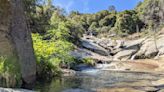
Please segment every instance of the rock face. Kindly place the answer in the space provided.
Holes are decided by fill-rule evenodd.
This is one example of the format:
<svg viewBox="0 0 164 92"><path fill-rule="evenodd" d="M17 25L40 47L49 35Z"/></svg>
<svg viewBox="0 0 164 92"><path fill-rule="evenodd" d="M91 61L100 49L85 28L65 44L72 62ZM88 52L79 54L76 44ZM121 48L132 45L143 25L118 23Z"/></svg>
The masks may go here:
<svg viewBox="0 0 164 92"><path fill-rule="evenodd" d="M145 40L142 45L139 51L137 52L136 57L141 58L149 58L153 57L157 55L158 51L156 48L156 45L154 43L154 39L152 38L148 38L150 39Z"/></svg>
<svg viewBox="0 0 164 92"><path fill-rule="evenodd" d="M135 40L127 40L123 39L119 40L115 40L108 38L101 38L101 39L94 37L82 38L81 43L83 47L87 49L100 55L102 55L106 57L107 58L105 61L107 60L122 60L122 61L138 59L148 59L157 58L163 55L164 55L164 43L163 45L164 37L164 29L163 29L155 34L157 36L152 35L150 36L146 36L146 37ZM83 50L79 51L81 52L77 51L74 55L75 56L83 57L84 58L90 56L88 57L93 57L93 54L87 52ZM103 59L104 58L100 58L103 60L100 61L104 61ZM83 52L85 53L80 53Z"/></svg>
<svg viewBox="0 0 164 92"><path fill-rule="evenodd" d="M69 54L72 56L78 59L81 59L90 58L98 62L99 61L105 62L110 61L113 59L109 58L111 56L106 57L108 56L104 56L93 52L83 48L75 48L77 49L73 51Z"/></svg>
<svg viewBox="0 0 164 92"><path fill-rule="evenodd" d="M132 55L138 50L134 50L132 49L130 50L123 50L119 52L114 56L114 60L127 60L131 58L131 54Z"/></svg>
<svg viewBox="0 0 164 92"><path fill-rule="evenodd" d="M103 48L97 44L93 43L93 42L86 39L81 39L81 43L83 47L88 49L96 53L106 56L108 56L108 51Z"/></svg>
<svg viewBox="0 0 164 92"><path fill-rule="evenodd" d="M1 18L0 25L0 56L4 56L4 57L8 58L12 57L11 61L7 61L10 63L10 62L14 63L13 62L17 65L14 67L18 67L20 66L22 81L27 84L28 84L32 83L35 79L36 71L36 64L33 49L32 45L32 41L30 31L27 26L27 25L23 8L23 5L22 0L0 0L0 20Z"/></svg>
<svg viewBox="0 0 164 92"><path fill-rule="evenodd" d="M159 35L158 34L155 40L154 37L150 37L145 40L142 44L142 46L141 46L139 51L136 53L136 57L134 58L140 58L138 59L142 58L140 59L149 58L154 58L155 56L159 56L164 54L164 43L163 45L164 35L162 34Z"/></svg>

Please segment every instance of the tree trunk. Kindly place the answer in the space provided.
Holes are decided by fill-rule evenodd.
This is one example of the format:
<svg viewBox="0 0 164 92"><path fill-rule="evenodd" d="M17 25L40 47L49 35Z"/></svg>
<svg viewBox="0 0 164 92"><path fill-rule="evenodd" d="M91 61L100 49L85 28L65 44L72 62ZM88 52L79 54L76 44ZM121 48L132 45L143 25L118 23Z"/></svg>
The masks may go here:
<svg viewBox="0 0 164 92"><path fill-rule="evenodd" d="M7 57L11 56L15 55L14 56L17 60L18 63L15 65L20 65L21 75L22 81L26 84L30 84L34 82L35 81L36 73L36 63L34 55L34 53L31 36L29 28L28 28L25 15L24 10L23 0L0 0L0 39L0 56L7 56ZM10 62L14 62L12 61L7 61Z"/></svg>

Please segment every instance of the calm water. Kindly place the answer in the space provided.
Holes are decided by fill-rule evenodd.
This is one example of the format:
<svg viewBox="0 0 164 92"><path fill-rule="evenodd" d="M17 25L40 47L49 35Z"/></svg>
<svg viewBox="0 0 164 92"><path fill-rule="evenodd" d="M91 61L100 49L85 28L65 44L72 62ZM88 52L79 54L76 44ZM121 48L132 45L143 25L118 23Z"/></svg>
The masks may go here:
<svg viewBox="0 0 164 92"><path fill-rule="evenodd" d="M160 76L151 74L143 73L137 73L119 72L106 71L94 69L88 69L90 70L85 70L78 73L75 76L63 77L59 79L57 79L57 78L48 83L39 83L36 88L38 90L42 92L95 92L96 89L101 88L109 88L114 86L114 84L121 82L128 82L126 83L133 82L139 80L156 80L160 78L158 77Z"/></svg>

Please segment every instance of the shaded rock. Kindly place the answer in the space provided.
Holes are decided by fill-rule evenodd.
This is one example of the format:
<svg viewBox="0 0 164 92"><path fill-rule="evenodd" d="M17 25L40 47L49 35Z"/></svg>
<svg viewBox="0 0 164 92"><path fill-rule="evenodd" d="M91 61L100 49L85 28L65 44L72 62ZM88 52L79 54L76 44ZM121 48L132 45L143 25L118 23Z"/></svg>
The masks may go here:
<svg viewBox="0 0 164 92"><path fill-rule="evenodd" d="M124 43L124 47L127 49L137 49L137 51L140 47L140 46L145 39L146 38L141 38L143 39L133 40L127 41Z"/></svg>
<svg viewBox="0 0 164 92"><path fill-rule="evenodd" d="M96 44L91 41L90 41L86 39L81 39L81 43L83 47L88 49L92 51L101 55L108 56L108 51Z"/></svg>
<svg viewBox="0 0 164 92"><path fill-rule="evenodd" d="M75 49L75 50L70 52L70 55L78 59L91 58L89 57L93 56L93 53L85 49L79 48Z"/></svg>
<svg viewBox="0 0 164 92"><path fill-rule="evenodd" d="M113 49L110 54L114 55L123 50L124 49L118 48L117 49Z"/></svg>
<svg viewBox="0 0 164 92"><path fill-rule="evenodd" d="M13 65L12 67L14 67L12 72L13 72L16 74L20 72L21 77L17 76L17 82L20 86L21 83L19 78L22 78L22 81L25 83L29 84L34 82L35 81L36 73L36 63L33 48L32 42L31 35L30 31L26 22L25 14L23 8L23 1L21 0L1 0L0 7L0 12L1 10L0 17L1 21L0 22L0 56L3 56L11 60L5 61L6 65L10 65L9 64ZM13 79L15 75L11 75L12 77ZM14 84L10 85L10 82L8 86L14 86L12 85ZM11 68L11 66L9 67ZM19 83L18 81L19 79ZM17 69L18 68L20 69Z"/></svg>
<svg viewBox="0 0 164 92"><path fill-rule="evenodd" d="M137 88L142 87L146 87L153 86L151 83L151 81L143 80L139 81L133 82L122 82L111 85L113 87L136 87Z"/></svg>
<svg viewBox="0 0 164 92"><path fill-rule="evenodd" d="M78 66L77 64L75 68L74 66L74 70L79 71L90 69L92 69L94 67L86 64L79 64Z"/></svg>
<svg viewBox="0 0 164 92"><path fill-rule="evenodd" d="M164 89L160 89L162 90L156 91L159 92L164 92Z"/></svg>
<svg viewBox="0 0 164 92"><path fill-rule="evenodd" d="M11 31L10 29L12 39L15 44L15 48L17 53L17 55L19 58L19 60L21 68L21 75L23 80L26 84L30 84L34 82L36 77L36 62L34 54L34 52L33 48L31 35L30 30L28 27L28 24L27 24L25 15L23 7L24 5L23 1L19 0L13 0L15 1L11 1L12 18L11 25L10 24Z"/></svg>

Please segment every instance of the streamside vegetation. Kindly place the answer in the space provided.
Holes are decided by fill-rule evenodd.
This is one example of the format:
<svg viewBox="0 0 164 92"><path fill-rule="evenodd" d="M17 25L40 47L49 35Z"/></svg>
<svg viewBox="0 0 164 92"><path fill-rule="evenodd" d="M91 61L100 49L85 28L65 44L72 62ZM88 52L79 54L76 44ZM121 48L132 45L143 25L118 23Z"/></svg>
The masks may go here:
<svg viewBox="0 0 164 92"><path fill-rule="evenodd" d="M150 27L152 26L156 28L157 28L163 25L158 19L163 16L158 15L162 6L160 6L160 0L148 0L144 0L144 2L139 2L135 9L133 10L127 10L119 12L117 12L114 6L109 6L108 10L103 10L98 12L94 14L85 14L81 13L78 11L73 11L69 13L67 13L61 8L53 5L51 0L46 0L42 1L38 0L31 0L25 3L27 7L26 11L26 15L27 14L30 27L32 30L32 36L35 53L37 60L38 69L37 71L38 75L41 75L48 74L52 76L57 75L59 74L60 68L65 67L70 68L72 64L76 63L77 59L76 61L71 55L70 57L70 51L74 49L75 47L79 45L79 38L83 36L83 34L87 34L91 33L95 36L100 37L109 37L112 35L119 36L117 37L122 37L139 32L147 33L144 31L148 30L153 31L154 28ZM88 59L83 61L83 62L88 63L92 63L92 60ZM159 25L157 26L152 25L152 24L156 24L157 21ZM156 8L150 9L151 5ZM152 20L154 21L149 22L147 21ZM152 13L152 12L156 12L157 13ZM149 18L144 18L147 17Z"/></svg>
<svg viewBox="0 0 164 92"><path fill-rule="evenodd" d="M79 46L79 39L85 34L92 34L97 37L112 37L110 36L119 37L124 37L130 34L139 33L147 33L147 31L151 32L159 28L164 25L163 9L163 0L144 0L144 2L139 2L139 3L134 10L128 10L117 12L114 6L109 6L109 9L100 11L96 13L92 14L84 14L77 11L73 11L67 14L64 9L53 5L52 0L23 0L24 5L24 11L26 15L27 19L28 26L31 30L34 51L36 59L37 73L37 77L41 77L44 78L48 76L51 78L55 76L60 75L61 68L72 68L72 65L77 63L77 61L74 57L70 55L70 52L76 48L76 46ZM18 60L13 59L11 65L5 62L12 59L0 56L0 76L9 76L8 79L12 76L16 77L18 83L14 83L19 85L19 81L21 78L20 73L14 71L20 71L19 68L14 65ZM85 59L81 62L89 64L93 64L93 59Z"/></svg>

